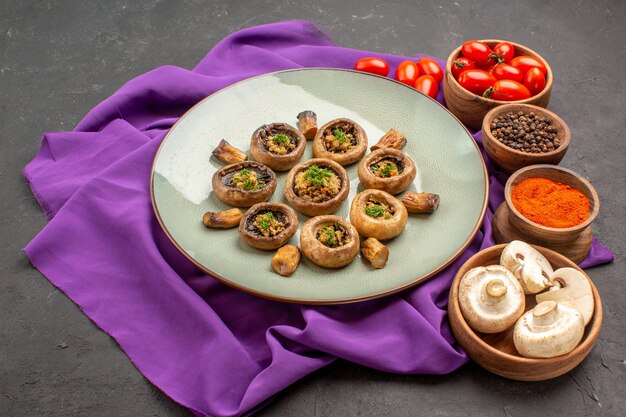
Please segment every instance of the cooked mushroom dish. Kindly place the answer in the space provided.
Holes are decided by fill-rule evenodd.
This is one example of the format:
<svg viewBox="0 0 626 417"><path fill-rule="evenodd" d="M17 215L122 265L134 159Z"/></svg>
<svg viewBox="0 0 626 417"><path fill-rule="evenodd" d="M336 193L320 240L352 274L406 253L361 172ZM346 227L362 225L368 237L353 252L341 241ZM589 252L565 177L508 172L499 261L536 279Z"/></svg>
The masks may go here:
<svg viewBox="0 0 626 417"><path fill-rule="evenodd" d="M320 158L325 158L330 159L342 165L347 165L356 162L365 154L367 146L367 137L363 129L355 122L349 119L342 118L332 120L324 125L318 130L313 143L313 156Z"/></svg>
<svg viewBox="0 0 626 417"><path fill-rule="evenodd" d="M303 254L316 265L329 268L337 268L342 267L350 263L358 253L360 245L359 235L356 229L344 219L338 216L329 215L315 217L310 219L303 225L300 237L300 244Z"/></svg>
<svg viewBox="0 0 626 417"><path fill-rule="evenodd" d="M225 203L233 206L246 207L269 199L274 192L276 187L276 176L272 170L260 163L252 161L246 161L229 165L215 172L213 176L212 183L213 190L219 199Z"/></svg>
<svg viewBox="0 0 626 417"><path fill-rule="evenodd" d="M349 183L346 171L338 164L332 161L323 159L312 159L293 168L288 175L285 184L285 196L291 205L303 213L312 216L331 213L338 209L342 202L346 199L349 192Z"/></svg>
<svg viewBox="0 0 626 417"><path fill-rule="evenodd" d="M367 189L358 194L353 200L350 211L350 222L354 225L361 236L366 237L373 237L379 240L387 240L395 237L401 233L406 225L408 217L407 210L400 201L385 191L373 189Z"/></svg>
<svg viewBox="0 0 626 417"><path fill-rule="evenodd" d="M407 189L416 177L416 170L415 165L411 159L405 154L397 149L389 148L381 148L371 153L364 158L359 165L358 174L361 183L367 188L377 189L385 191L391 194L397 194Z"/></svg>
<svg viewBox="0 0 626 417"><path fill-rule="evenodd" d="M252 135L250 148L252 156L254 159L265 164L276 171L286 171L298 163L305 149L306 140L300 131L285 123L272 123L258 128Z"/></svg>
<svg viewBox="0 0 626 417"><path fill-rule="evenodd" d="M239 227L239 232L242 239L249 245L259 249L269 250L278 248L291 238L297 229L298 223L297 217L293 209L282 203L260 203L251 207L246 213Z"/></svg>
<svg viewBox="0 0 626 417"><path fill-rule="evenodd" d="M331 168L317 165L312 165L307 169L296 174L294 182L294 190L297 195L303 199L314 202L323 202L328 200L335 196L339 192L341 185L341 181L338 175Z"/></svg>

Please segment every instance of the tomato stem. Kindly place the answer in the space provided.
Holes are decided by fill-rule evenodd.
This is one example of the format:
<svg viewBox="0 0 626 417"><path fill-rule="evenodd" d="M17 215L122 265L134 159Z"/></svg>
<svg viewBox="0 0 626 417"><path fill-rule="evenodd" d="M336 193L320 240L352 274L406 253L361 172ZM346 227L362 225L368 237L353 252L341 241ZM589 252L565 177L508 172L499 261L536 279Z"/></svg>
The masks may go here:
<svg viewBox="0 0 626 417"><path fill-rule="evenodd" d="M496 91L493 87L489 87L488 90L487 88L483 94L483 97L487 98L491 98L491 95Z"/></svg>

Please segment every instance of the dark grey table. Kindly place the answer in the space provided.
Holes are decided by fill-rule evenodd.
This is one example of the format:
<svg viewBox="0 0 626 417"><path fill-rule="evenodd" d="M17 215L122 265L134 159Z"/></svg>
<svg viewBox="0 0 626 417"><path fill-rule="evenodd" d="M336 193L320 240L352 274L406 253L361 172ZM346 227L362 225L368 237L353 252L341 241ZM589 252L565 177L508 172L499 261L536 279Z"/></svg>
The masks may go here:
<svg viewBox="0 0 626 417"><path fill-rule="evenodd" d="M0 0L0 183L2 194L0 205L0 416L185 416L190 414L167 398L142 377L112 339L92 324L71 301L34 270L20 249L47 223L21 175L21 168L35 155L42 131L70 130L88 110L130 79L159 65L170 64L191 68L222 37L241 28L284 19L301 18L314 20L342 46L405 55L423 52L444 58L463 41L472 38L505 38L528 45L548 59L556 75L550 107L570 124L574 140L563 163L589 178L603 201L600 215L593 228L597 237L616 252L616 264L589 270L603 298L605 315L600 339L588 359L571 373L545 383L519 383L496 377L472 363L447 376L409 376L385 374L340 361L293 385L262 414L266 416L433 416L626 415L626 297L624 271L626 130L625 57L624 28L626 1L523 1L507 4L497 1L371 1L348 2L216 1L61 1L53 2Z"/></svg>

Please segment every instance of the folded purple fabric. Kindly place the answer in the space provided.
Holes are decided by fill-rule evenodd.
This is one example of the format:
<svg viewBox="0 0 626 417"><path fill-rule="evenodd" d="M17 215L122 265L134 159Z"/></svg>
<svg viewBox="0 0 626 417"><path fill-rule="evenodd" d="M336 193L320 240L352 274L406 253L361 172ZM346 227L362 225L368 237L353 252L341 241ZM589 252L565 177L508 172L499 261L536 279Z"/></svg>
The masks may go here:
<svg viewBox="0 0 626 417"><path fill-rule="evenodd" d="M368 55L384 57L394 67L406 58L338 47L310 22L289 21L242 30L222 40L192 71L170 66L159 68L132 80L90 112L72 132L45 133L38 155L23 171L50 222L24 250L38 270L70 297L93 321L116 340L140 371L169 396L199 416L233 416L249 413L291 383L339 357L387 372L442 374L455 370L468 359L453 339L446 320L447 294L456 269L474 253L493 244L490 226L493 211L502 200L502 183L492 176L490 206L483 227L465 253L444 272L420 286L383 299L342 306L316 307L280 303L254 297L230 288L203 274L176 250L160 228L151 209L149 183L152 160L165 133L182 113L206 96L234 82L266 72L298 67L328 67L351 68L356 59ZM593 251L584 263L585 267L612 261L611 253L595 240Z"/></svg>

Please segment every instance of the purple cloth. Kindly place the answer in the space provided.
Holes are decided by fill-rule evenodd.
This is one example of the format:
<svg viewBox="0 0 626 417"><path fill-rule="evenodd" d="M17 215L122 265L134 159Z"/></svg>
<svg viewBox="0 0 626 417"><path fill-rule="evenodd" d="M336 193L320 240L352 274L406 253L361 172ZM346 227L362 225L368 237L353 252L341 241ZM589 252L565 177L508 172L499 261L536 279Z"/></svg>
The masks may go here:
<svg viewBox="0 0 626 417"><path fill-rule="evenodd" d="M474 253L493 244L490 226L493 211L502 200L502 184L492 176L489 208L482 230L458 260L438 276L417 287L382 299L340 306L315 307L269 301L234 290L203 274L178 252L160 228L151 208L149 186L152 159L166 132L181 114L204 97L234 82L266 72L299 67L328 67L351 68L357 59L367 55L384 57L394 69L405 58L338 47L310 22L290 21L246 29L224 38L192 71L171 66L161 67L131 81L89 113L72 132L46 133L37 156L23 171L50 222L24 250L36 268L73 300L93 321L116 340L140 371L153 383L174 400L202 416L231 416L249 413L291 383L339 358L387 372L438 374L450 373L468 360L453 338L446 319L448 290L456 270ZM591 266L612 261L612 254L595 240L593 249L584 266Z"/></svg>

